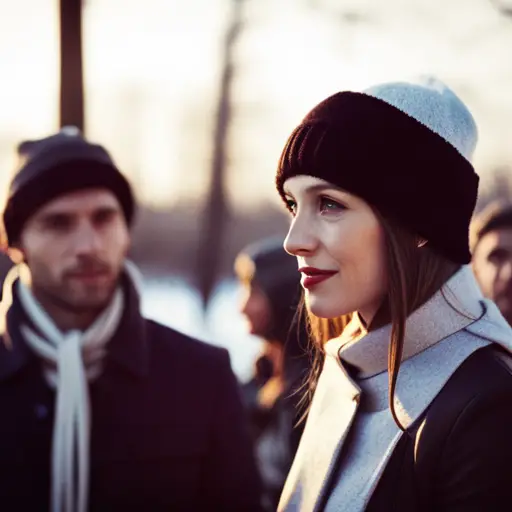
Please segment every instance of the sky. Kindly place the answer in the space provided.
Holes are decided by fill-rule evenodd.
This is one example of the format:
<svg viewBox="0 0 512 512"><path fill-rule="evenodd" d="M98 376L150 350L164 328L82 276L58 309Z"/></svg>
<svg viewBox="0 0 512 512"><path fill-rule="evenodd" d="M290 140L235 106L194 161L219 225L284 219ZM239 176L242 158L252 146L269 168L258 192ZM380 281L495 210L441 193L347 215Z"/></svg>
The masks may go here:
<svg viewBox="0 0 512 512"><path fill-rule="evenodd" d="M423 74L435 75L449 85L467 103L478 124L480 137L473 163L484 181L494 167L512 163L512 58L512 20L501 15L490 0L271 0L243 0L243 26L234 51L233 116L229 131L228 186L230 201L239 206L257 205L263 199L278 201L272 184L276 163L288 134L311 107L328 95L343 89L358 90L378 82L416 77ZM87 112L87 136L107 146L123 170L133 179L141 200L160 207L199 196L206 187L212 152L212 134L219 87L223 38L231 16L231 0L86 0L84 8L84 48ZM14 146L20 139L45 136L58 127L58 39L57 0L0 0L0 197L4 191L14 162Z"/></svg>

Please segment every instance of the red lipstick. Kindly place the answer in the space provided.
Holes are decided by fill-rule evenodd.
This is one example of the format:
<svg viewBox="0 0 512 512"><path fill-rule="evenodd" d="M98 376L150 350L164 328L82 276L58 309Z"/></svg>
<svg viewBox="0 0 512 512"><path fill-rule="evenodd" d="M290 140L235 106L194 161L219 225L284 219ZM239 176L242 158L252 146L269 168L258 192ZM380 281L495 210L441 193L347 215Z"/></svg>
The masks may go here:
<svg viewBox="0 0 512 512"><path fill-rule="evenodd" d="M313 267L302 267L298 269L303 275L301 280L303 288L309 289L318 284L328 279L337 273L337 271L320 269Z"/></svg>

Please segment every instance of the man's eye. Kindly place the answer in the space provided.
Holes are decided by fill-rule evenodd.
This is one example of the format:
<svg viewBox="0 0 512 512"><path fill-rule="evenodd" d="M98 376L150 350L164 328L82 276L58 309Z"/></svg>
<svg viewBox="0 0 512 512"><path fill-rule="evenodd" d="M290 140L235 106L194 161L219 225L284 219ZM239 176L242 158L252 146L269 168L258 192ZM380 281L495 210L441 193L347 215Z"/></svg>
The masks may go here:
<svg viewBox="0 0 512 512"><path fill-rule="evenodd" d="M71 227L72 221L68 216L55 215L46 219L45 224L48 229L59 231L63 231L67 230Z"/></svg>
<svg viewBox="0 0 512 512"><path fill-rule="evenodd" d="M116 211L108 209L104 210L102 210L95 213L93 220L95 225L101 225L106 224L114 218L116 214Z"/></svg>
<svg viewBox="0 0 512 512"><path fill-rule="evenodd" d="M497 249L497 250L492 251L488 258L489 261L494 264L500 264L507 260L510 256L508 252L501 249Z"/></svg>

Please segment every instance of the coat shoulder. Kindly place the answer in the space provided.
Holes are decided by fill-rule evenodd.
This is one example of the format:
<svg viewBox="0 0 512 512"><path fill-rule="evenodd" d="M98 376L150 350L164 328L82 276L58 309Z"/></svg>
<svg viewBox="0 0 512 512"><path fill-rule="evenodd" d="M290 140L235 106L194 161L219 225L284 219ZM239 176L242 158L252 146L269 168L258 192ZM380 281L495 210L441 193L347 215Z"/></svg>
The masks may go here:
<svg viewBox="0 0 512 512"><path fill-rule="evenodd" d="M506 410L512 407L512 355L497 345L491 344L474 352L456 371L432 403L421 422L420 429L420 438L424 439L428 437L429 431L433 431L435 438L450 436L454 431L463 428L465 423L470 422L475 411L483 412L487 408L491 407Z"/></svg>
<svg viewBox="0 0 512 512"><path fill-rule="evenodd" d="M496 344L491 344L476 351L464 361L451 377L422 417L405 432L397 445L368 507L369 511L385 509L392 502L394 510L420 511L427 510L505 510L500 503L508 488L505 480L509 478L512 452L512 355Z"/></svg>
<svg viewBox="0 0 512 512"><path fill-rule="evenodd" d="M512 390L512 354L499 345L493 343L474 352L457 370L440 393L438 400L446 403L450 402L453 409L453 399L459 395L466 406L470 403L474 406L479 403L492 399L499 393L504 399ZM459 399L454 403L460 403Z"/></svg>
<svg viewBox="0 0 512 512"><path fill-rule="evenodd" d="M438 453L437 461L431 461L436 467L437 483L434 494L437 498L435 510L509 510L508 490L512 455L512 439L510 435L512 428L512 355L494 344L476 351L453 377L453 382L448 382L444 403L439 406L435 420L438 426L427 428L429 417L427 413L424 432L430 431L430 442L423 445L423 451L430 445L432 453ZM439 448L435 449L431 445L437 440ZM441 417L445 411L447 418ZM434 437L432 430L438 431ZM451 414L447 407L452 409Z"/></svg>

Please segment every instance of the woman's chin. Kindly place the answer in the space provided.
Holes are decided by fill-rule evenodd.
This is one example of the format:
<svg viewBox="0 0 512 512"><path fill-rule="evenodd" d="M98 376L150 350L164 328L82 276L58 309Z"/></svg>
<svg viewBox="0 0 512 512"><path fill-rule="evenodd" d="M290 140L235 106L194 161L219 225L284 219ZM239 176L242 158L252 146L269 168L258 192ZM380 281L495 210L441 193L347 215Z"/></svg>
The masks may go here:
<svg viewBox="0 0 512 512"><path fill-rule="evenodd" d="M306 304L308 311L314 315L319 318L328 319L334 319L346 314L346 308L342 308L335 304L333 304L333 301L326 298L322 298L311 296L306 297Z"/></svg>

